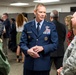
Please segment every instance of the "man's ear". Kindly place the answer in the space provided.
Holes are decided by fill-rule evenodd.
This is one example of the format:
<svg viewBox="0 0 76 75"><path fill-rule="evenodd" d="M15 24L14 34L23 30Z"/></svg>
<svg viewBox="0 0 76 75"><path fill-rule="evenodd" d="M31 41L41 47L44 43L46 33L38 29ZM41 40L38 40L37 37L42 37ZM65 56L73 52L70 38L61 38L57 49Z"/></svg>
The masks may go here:
<svg viewBox="0 0 76 75"><path fill-rule="evenodd" d="M50 16L50 21L53 21L53 17Z"/></svg>
<svg viewBox="0 0 76 75"><path fill-rule="evenodd" d="M36 15L36 10L34 10L34 15Z"/></svg>
<svg viewBox="0 0 76 75"><path fill-rule="evenodd" d="M45 18L46 20L47 15L46 13Z"/></svg>

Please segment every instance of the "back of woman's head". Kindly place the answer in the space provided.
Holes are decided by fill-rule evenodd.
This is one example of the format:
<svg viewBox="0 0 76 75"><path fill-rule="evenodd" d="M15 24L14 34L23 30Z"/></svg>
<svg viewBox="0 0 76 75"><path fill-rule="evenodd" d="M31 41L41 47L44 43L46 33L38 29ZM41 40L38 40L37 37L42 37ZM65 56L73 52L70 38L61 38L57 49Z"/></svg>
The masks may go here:
<svg viewBox="0 0 76 75"><path fill-rule="evenodd" d="M24 19L26 23L28 20L25 16Z"/></svg>
<svg viewBox="0 0 76 75"><path fill-rule="evenodd" d="M11 20L14 24L15 22L15 18L11 18Z"/></svg>
<svg viewBox="0 0 76 75"><path fill-rule="evenodd" d="M24 21L25 21L24 16L23 14L18 14L16 20L17 26L19 27L23 25Z"/></svg>

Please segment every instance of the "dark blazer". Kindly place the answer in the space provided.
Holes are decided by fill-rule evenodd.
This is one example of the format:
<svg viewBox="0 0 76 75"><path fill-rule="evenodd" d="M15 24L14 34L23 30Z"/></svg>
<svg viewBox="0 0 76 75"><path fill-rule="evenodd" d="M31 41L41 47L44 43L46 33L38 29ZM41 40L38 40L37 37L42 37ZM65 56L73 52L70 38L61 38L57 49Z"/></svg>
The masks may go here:
<svg viewBox="0 0 76 75"><path fill-rule="evenodd" d="M29 21L26 25L25 23L24 29L22 33L21 40L20 41L20 45L21 49L25 55L24 70L24 72L26 68L27 69L37 71L41 71L50 70L51 65L50 62L50 52L51 52L57 49L58 38L55 25L53 25L53 24L46 21L44 21L39 33L39 34L38 36L35 24L35 21L34 20L30 22ZM39 52L40 57L35 59L35 58L30 57L27 53L27 50L32 47L37 45L39 46L43 46L44 50L41 52Z"/></svg>
<svg viewBox="0 0 76 75"><path fill-rule="evenodd" d="M58 21L56 20L51 21L56 25L57 32L58 36L58 45L57 50L53 52L50 54L52 58L53 57L59 57L64 55L64 50L65 52L64 48L64 44L66 36L66 29L65 25L64 25Z"/></svg>
<svg viewBox="0 0 76 75"><path fill-rule="evenodd" d="M16 41L16 32L17 34L16 29L16 24L14 23L12 23L10 30L10 37L12 41Z"/></svg>
<svg viewBox="0 0 76 75"><path fill-rule="evenodd" d="M16 32L17 34L16 29L16 24L14 23L11 24L10 33L10 38L8 46L10 50L14 51L15 53L16 51L16 46L17 48L16 41Z"/></svg>
<svg viewBox="0 0 76 75"><path fill-rule="evenodd" d="M7 19L4 21L3 22L4 27L5 25L6 33L3 34L4 38L9 38L10 32L10 21L11 20Z"/></svg>

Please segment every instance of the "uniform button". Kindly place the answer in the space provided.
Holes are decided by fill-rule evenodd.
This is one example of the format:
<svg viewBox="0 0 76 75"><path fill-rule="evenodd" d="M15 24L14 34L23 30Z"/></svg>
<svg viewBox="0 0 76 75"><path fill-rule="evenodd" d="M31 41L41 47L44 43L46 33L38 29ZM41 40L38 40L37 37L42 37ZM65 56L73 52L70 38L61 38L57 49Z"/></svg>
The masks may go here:
<svg viewBox="0 0 76 75"><path fill-rule="evenodd" d="M39 40L37 39L36 39L37 41Z"/></svg>

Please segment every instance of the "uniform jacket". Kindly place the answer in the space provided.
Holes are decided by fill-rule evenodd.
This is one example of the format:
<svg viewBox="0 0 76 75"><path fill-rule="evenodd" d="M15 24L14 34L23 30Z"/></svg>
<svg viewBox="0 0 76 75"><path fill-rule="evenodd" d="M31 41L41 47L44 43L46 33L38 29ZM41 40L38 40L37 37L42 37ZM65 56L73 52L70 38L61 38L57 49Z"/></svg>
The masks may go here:
<svg viewBox="0 0 76 75"><path fill-rule="evenodd" d="M53 57L59 57L64 56L64 50L65 52L64 48L64 44L66 36L66 30L65 25L64 25L58 21L56 20L51 21L55 24L57 30L58 38L58 45L57 50L51 53L50 56Z"/></svg>
<svg viewBox="0 0 76 75"><path fill-rule="evenodd" d="M0 21L0 38L3 32L4 26L2 21Z"/></svg>
<svg viewBox="0 0 76 75"><path fill-rule="evenodd" d="M61 71L61 75L76 75L76 35L68 47L65 53L63 61L63 70Z"/></svg>
<svg viewBox="0 0 76 75"><path fill-rule="evenodd" d="M46 21L44 21L39 33L39 34L38 36L37 31L35 25L35 21L34 20L30 22L28 22L28 23L24 25L24 29L22 33L20 44L21 49L25 55L25 59L24 68L25 70L25 68L30 70L41 71L50 70L50 65L51 67L50 60L50 52L51 52L57 49L58 38L55 25L53 25L53 24ZM44 50L38 54L41 56L38 58L33 58L28 55L27 52L28 49L34 46L37 46L35 45L42 46L43 46Z"/></svg>

